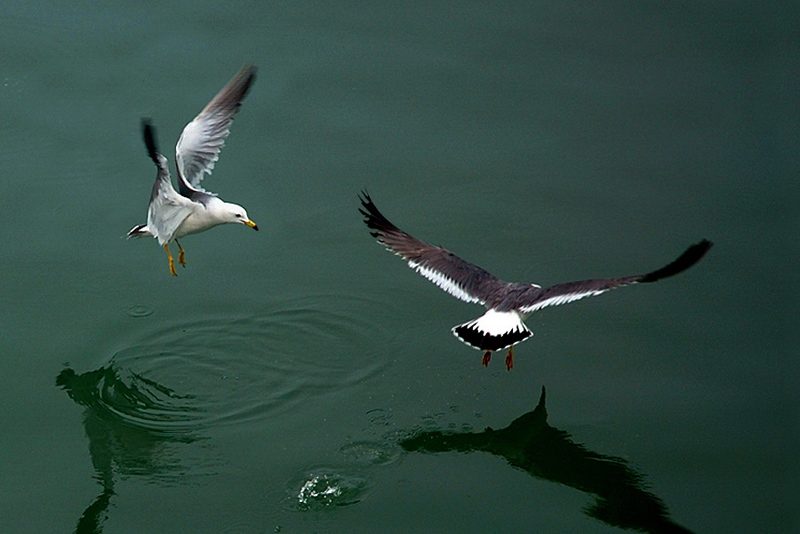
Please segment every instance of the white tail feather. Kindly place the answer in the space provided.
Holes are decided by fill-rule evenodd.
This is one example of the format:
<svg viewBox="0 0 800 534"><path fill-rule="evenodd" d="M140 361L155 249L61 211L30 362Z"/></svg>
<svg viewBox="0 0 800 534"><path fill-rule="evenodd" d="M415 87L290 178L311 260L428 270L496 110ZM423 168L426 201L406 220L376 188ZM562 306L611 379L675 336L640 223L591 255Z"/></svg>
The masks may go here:
<svg viewBox="0 0 800 534"><path fill-rule="evenodd" d="M477 349L484 350L502 350L522 341L533 335L522 321L521 316L515 311L501 312L491 309L480 317L451 329L453 334L463 342Z"/></svg>

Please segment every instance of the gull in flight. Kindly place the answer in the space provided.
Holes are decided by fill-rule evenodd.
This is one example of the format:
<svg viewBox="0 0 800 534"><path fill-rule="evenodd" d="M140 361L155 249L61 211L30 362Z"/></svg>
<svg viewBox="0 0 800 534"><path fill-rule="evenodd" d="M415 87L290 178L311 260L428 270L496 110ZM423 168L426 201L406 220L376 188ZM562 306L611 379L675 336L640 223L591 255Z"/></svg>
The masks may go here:
<svg viewBox="0 0 800 534"><path fill-rule="evenodd" d="M675 260L664 267L649 273L617 278L595 279L563 283L544 288L534 284L504 282L483 269L462 259L446 249L423 242L395 226L379 211L367 193L363 192L360 198L363 207L359 209L373 237L386 248L405 259L410 267L445 291L463 301L480 304L488 308L484 315L452 328L452 333L467 345L484 352L482 364L488 366L493 351L509 348L505 362L509 371L513 366L513 346L533 335L523 321L532 313L545 307L564 304L626 285L654 282L680 273L696 264L711 249L712 243L705 239L691 246Z"/></svg>
<svg viewBox="0 0 800 534"><path fill-rule="evenodd" d="M185 255L178 239L190 234L198 233L224 223L239 223L258 230L258 226L249 218L245 209L238 205L222 201L216 194L204 190L199 184L207 174L211 174L226 139L233 119L255 78L256 67L246 64L234 77L183 130L176 146L176 160L178 191L173 188L166 157L158 151L155 136L155 130L149 120L142 119L144 140L149 156L157 167L157 174L151 195L146 224L137 225L128 232L127 237L153 236L168 254L170 274L177 275L169 245L173 240L179 248L178 262L185 267Z"/></svg>

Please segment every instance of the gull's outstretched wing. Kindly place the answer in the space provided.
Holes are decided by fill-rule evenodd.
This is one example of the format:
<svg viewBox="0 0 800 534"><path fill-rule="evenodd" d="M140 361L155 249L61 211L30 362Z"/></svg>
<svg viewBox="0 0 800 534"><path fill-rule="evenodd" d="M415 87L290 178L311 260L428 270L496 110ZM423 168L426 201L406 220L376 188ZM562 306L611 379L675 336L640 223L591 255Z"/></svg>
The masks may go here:
<svg viewBox="0 0 800 534"><path fill-rule="evenodd" d="M618 287L639 283L650 283L676 275L690 268L700 261L712 246L711 242L704 239L686 249L682 255L672 262L664 267L646 274L616 278L584 280L559 284L546 288L538 292L531 292L521 296L520 300L514 303L514 307L520 311L527 314L548 306L564 304L587 297L597 295Z"/></svg>
<svg viewBox="0 0 800 534"><path fill-rule="evenodd" d="M157 176L152 190L148 213L147 227L158 240L160 245L167 243L173 236L175 232L182 222L194 210L194 203L189 199L178 194L172 186L166 158L157 150L154 127L148 120L142 120L144 140L150 157L157 166Z"/></svg>
<svg viewBox="0 0 800 534"><path fill-rule="evenodd" d="M371 235L387 248L408 261L409 266L447 292L464 301L484 304L508 284L483 269L464 260L443 248L430 245L415 238L397 227L385 218L372 201L367 192L360 198L363 208L358 210L364 217L365 224L372 230Z"/></svg>
<svg viewBox="0 0 800 534"><path fill-rule="evenodd" d="M193 191L203 191L199 184L206 174L211 174L226 139L230 132L229 128L233 119L255 78L256 68L251 65L245 65L234 77L183 130L176 146L176 160L179 190L182 195L190 197Z"/></svg>

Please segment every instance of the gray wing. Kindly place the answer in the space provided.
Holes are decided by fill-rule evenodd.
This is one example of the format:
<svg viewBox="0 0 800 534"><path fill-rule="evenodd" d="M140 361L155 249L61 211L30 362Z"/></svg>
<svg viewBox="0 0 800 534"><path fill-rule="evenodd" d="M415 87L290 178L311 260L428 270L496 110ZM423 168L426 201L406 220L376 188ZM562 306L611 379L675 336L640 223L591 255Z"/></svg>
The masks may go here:
<svg viewBox="0 0 800 534"><path fill-rule="evenodd" d="M598 279L570 282L552 286L535 293L529 293L521 297L518 302L513 303L514 307L524 313L530 313L545 307L569 303L584 298L601 294L615 288L638 283L650 283L676 275L690 268L700 261L712 246L711 242L704 239L686 249L677 259L660 269L644 274L618 278Z"/></svg>
<svg viewBox="0 0 800 534"><path fill-rule="evenodd" d="M190 198L193 191L204 191L199 185L206 174L211 174L226 139L230 132L229 128L237 111L255 78L256 68L251 65L245 65L234 77L184 129L176 146L176 163L178 171L178 183L181 194Z"/></svg>
<svg viewBox="0 0 800 534"><path fill-rule="evenodd" d="M150 157L157 166L157 175L152 191L149 205L147 226L150 231L158 239L160 246L170 241L178 227L195 208L195 204L190 200L178 194L172 186L166 158L157 151L154 129L148 120L142 120L145 143Z"/></svg>
<svg viewBox="0 0 800 534"><path fill-rule="evenodd" d="M455 297L465 301L485 304L494 295L508 284L483 269L464 260L443 248L430 245L415 238L397 227L385 218L365 191L360 198L363 208L358 210L364 217L365 224L372 230L371 235L390 250L407 260L410 267Z"/></svg>

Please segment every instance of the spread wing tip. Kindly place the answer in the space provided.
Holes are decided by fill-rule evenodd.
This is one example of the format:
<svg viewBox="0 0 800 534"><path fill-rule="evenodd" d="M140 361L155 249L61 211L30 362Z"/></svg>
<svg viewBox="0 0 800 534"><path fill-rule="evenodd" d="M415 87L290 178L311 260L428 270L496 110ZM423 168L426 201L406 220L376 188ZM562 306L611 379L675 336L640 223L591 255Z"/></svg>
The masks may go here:
<svg viewBox="0 0 800 534"><path fill-rule="evenodd" d="M241 103L250 90L256 78L257 69L253 64L246 63L230 81L206 106L203 110L200 115L207 113L216 113L223 112L231 116L237 112L241 106ZM226 118L230 121L230 116Z"/></svg>
<svg viewBox="0 0 800 534"><path fill-rule="evenodd" d="M375 230L369 233L375 238L380 239L384 234L391 233L399 233L403 232L387 219L378 209L373 202L366 190L362 190L359 197L363 208L358 209L364 218L364 222L370 230Z"/></svg>
<svg viewBox="0 0 800 534"><path fill-rule="evenodd" d="M662 268L646 274L639 278L638 282L643 283L648 283L653 282L676 275L690 268L700 261L707 253L714 244L705 238L700 241L690 246L674 261Z"/></svg>

